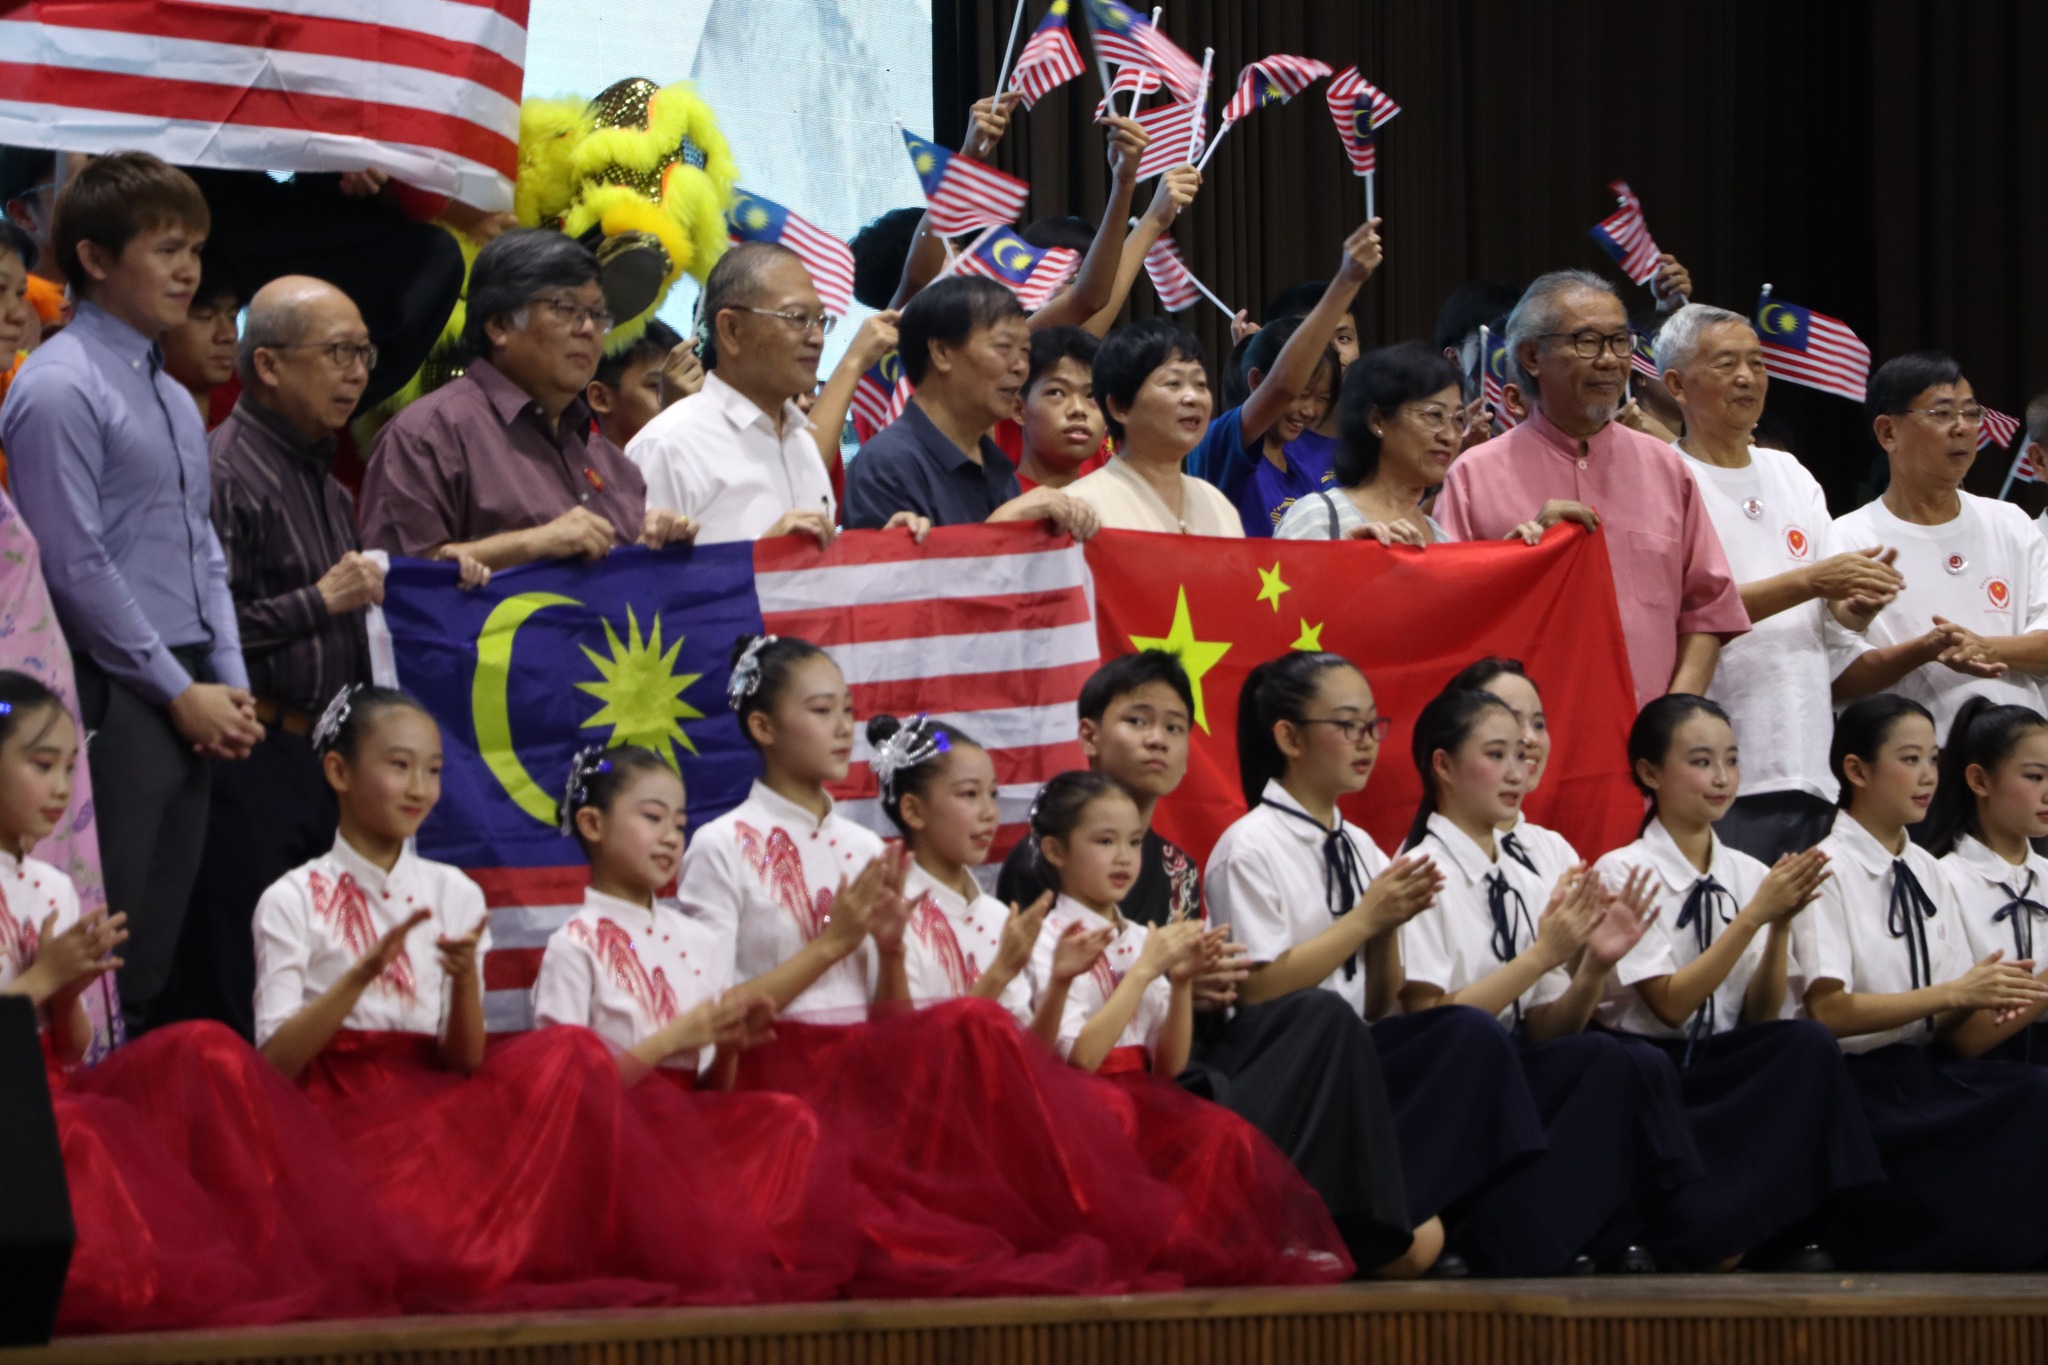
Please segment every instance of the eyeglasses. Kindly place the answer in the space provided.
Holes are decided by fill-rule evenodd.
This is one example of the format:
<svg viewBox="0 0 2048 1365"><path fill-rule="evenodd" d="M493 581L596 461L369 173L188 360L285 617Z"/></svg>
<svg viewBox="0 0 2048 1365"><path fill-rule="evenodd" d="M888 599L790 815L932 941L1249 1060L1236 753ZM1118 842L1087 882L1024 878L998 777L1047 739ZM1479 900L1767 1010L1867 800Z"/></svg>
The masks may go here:
<svg viewBox="0 0 2048 1365"><path fill-rule="evenodd" d="M1927 409L1907 409L1908 412L1927 417L1939 426L1946 427L1955 423L1958 418L1968 427L1978 427L1984 418L1984 409L1980 406L1972 405L1959 408L1942 405Z"/></svg>
<svg viewBox="0 0 2048 1365"><path fill-rule="evenodd" d="M754 306L728 305L731 310L745 312L778 319L805 334L815 329L822 336L830 336L838 319L829 313L808 314L798 310L781 311Z"/></svg>
<svg viewBox="0 0 2048 1365"><path fill-rule="evenodd" d="M612 328L615 320L613 314L603 306L585 306L572 298L564 296L538 296L531 301L545 307L556 320L573 329L587 320L599 335L607 334Z"/></svg>
<svg viewBox="0 0 2048 1365"><path fill-rule="evenodd" d="M368 370L375 370L379 355L378 347L372 343L324 342L320 343L290 343L265 346L259 349L282 350L305 349L322 351L337 370L345 371L359 361Z"/></svg>
<svg viewBox="0 0 2048 1365"><path fill-rule="evenodd" d="M1370 720L1353 719L1307 718L1297 723L1305 725L1329 725L1340 730L1348 742L1356 744L1368 731L1376 744L1384 742L1391 729L1392 719L1387 717L1378 717Z"/></svg>
<svg viewBox="0 0 2048 1365"><path fill-rule="evenodd" d="M1440 432L1448 425L1461 435L1468 433L1475 419L1471 410L1463 407L1447 409L1439 404L1424 408L1402 408L1423 430L1433 434Z"/></svg>
<svg viewBox="0 0 2048 1365"><path fill-rule="evenodd" d="M1582 359L1597 359L1604 350L1617 358L1629 358L1634 352L1636 333L1631 327L1613 333L1605 334L1589 330L1572 333L1555 332L1539 334L1539 340L1557 337L1568 339L1575 354Z"/></svg>

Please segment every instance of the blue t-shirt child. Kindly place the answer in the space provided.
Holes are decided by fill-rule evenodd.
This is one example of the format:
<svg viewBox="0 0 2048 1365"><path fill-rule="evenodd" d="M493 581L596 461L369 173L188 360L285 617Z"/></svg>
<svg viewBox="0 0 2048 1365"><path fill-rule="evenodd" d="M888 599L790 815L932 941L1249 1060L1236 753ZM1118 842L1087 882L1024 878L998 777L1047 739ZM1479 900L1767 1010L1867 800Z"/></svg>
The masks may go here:
<svg viewBox="0 0 2048 1365"><path fill-rule="evenodd" d="M1262 449L1248 450L1243 439L1241 407L1232 409L1213 420L1203 439L1188 456L1187 472L1216 486L1236 505L1247 537L1271 537L1280 519L1297 499L1334 485L1333 460L1335 440L1308 430L1282 448L1287 467L1281 470L1266 459Z"/></svg>

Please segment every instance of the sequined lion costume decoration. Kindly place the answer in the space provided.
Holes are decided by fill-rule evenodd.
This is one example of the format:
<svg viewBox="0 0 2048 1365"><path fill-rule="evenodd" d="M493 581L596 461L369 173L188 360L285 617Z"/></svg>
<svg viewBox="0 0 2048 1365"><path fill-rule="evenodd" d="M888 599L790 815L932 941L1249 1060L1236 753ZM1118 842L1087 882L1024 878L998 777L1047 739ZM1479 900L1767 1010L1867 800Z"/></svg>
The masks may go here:
<svg viewBox="0 0 2048 1365"><path fill-rule="evenodd" d="M712 110L686 82L662 87L645 78L629 78L609 87L595 98L528 99L523 101L513 215L521 227L552 228L582 240L597 253L606 301L616 320L605 349L614 353L638 337L685 273L702 282L728 244L725 212L732 202L738 170ZM461 373L466 360L458 348L466 320L466 306L459 300L432 355L402 391L354 424L358 443L367 450L377 428L402 406ZM473 261L480 244L456 233L467 259Z"/></svg>

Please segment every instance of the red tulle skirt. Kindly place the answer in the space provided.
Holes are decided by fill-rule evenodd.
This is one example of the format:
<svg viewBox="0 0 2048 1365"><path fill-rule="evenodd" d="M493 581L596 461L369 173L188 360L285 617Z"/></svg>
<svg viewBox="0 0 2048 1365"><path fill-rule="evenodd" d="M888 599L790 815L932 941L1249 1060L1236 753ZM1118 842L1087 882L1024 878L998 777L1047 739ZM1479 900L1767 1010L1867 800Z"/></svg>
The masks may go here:
<svg viewBox="0 0 2048 1365"><path fill-rule="evenodd" d="M303 1318L376 1316L397 1311L397 1250L367 1198L367 1189L332 1130L275 1069L229 1029L214 1023L185 1023L153 1032L92 1069L52 1075L53 1098L77 1238L57 1325L65 1333L274 1323Z"/></svg>
<svg viewBox="0 0 2048 1365"><path fill-rule="evenodd" d="M1091 1095L1092 1082L1065 1066L991 1001L964 998L919 1011L846 1027L781 1022L776 1041L744 1054L739 1071L741 1088L799 1095L850 1151L862 1249L850 1290L860 1296L1105 1294L1181 1287L1181 1277L1161 1265L1162 1239L1179 1217L1183 1200L1170 1185L1151 1177L1117 1114Z"/></svg>
<svg viewBox="0 0 2048 1365"><path fill-rule="evenodd" d="M1273 1143L1240 1116L1149 1072L1142 1047L1113 1049L1091 1082L1106 1109L1117 1114L1152 1175L1179 1190L1184 1198L1158 1262L1195 1286L1324 1283L1349 1279L1355 1267L1323 1202Z"/></svg>
<svg viewBox="0 0 2048 1365"><path fill-rule="evenodd" d="M555 1026L492 1045L482 1069L467 1079L439 1069L432 1036L343 1032L317 1058L303 1081L307 1095L339 1130L359 1168L370 1174L381 1210L408 1252L402 1302L413 1311L475 1311L743 1302L779 1296L791 1278L778 1266L770 1235L694 1156L718 1147L691 1105L670 1105L659 1134L631 1102L606 1045L587 1029Z"/></svg>

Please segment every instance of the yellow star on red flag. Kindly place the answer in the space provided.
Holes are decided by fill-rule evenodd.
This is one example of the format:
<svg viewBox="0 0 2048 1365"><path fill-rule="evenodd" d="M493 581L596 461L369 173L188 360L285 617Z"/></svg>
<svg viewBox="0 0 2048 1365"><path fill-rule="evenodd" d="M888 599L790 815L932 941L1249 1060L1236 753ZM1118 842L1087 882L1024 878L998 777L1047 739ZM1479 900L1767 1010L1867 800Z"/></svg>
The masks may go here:
<svg viewBox="0 0 2048 1365"><path fill-rule="evenodd" d="M1195 637L1184 584L1179 589L1175 613L1166 637L1129 636L1130 642L1136 650L1158 649L1173 654L1179 659L1189 678L1194 703L1193 720L1206 734L1211 732L1206 717L1203 678L1233 647L1227 642L1205 642Z"/></svg>
<svg viewBox="0 0 2048 1365"><path fill-rule="evenodd" d="M1300 620L1300 635L1290 648L1297 651L1320 652L1324 649L1319 637L1325 623L1317 623L1312 626L1304 619Z"/></svg>
<svg viewBox="0 0 2048 1365"><path fill-rule="evenodd" d="M1281 595L1293 589L1281 579L1281 565L1277 562L1269 569L1257 569L1261 582L1261 588L1256 600L1263 602L1270 602L1275 613L1279 611L1279 602Z"/></svg>

